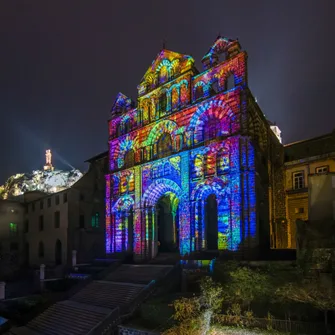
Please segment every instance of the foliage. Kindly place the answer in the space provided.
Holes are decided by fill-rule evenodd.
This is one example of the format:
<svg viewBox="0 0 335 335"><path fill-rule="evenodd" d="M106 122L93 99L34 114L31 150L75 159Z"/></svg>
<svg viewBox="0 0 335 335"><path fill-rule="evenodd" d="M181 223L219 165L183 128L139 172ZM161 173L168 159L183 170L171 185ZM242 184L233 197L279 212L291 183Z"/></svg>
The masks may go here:
<svg viewBox="0 0 335 335"><path fill-rule="evenodd" d="M178 299L173 302L174 314L174 319L180 322L196 318L199 314L200 310L200 303L198 297L193 297L195 298L184 298Z"/></svg>
<svg viewBox="0 0 335 335"><path fill-rule="evenodd" d="M224 293L225 291L225 300L231 303L237 303L244 307L250 308L251 301L265 299L269 294L271 290L269 278L267 274L255 269L255 271L247 267L241 267L234 270L229 273L230 278L229 282L225 286Z"/></svg>
<svg viewBox="0 0 335 335"><path fill-rule="evenodd" d="M209 277L205 277L202 281L200 285L201 291L201 297L200 301L202 306L213 311L219 311L222 309L223 297L223 289L221 285L217 283L216 283Z"/></svg>

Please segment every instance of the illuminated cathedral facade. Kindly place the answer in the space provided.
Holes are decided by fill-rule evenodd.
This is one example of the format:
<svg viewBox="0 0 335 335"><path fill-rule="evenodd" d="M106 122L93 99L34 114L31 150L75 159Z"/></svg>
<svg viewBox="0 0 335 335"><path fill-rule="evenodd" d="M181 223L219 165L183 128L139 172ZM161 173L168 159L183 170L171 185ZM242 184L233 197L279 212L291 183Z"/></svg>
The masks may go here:
<svg viewBox="0 0 335 335"><path fill-rule="evenodd" d="M138 86L138 95L136 107L131 99L120 92L112 108L109 123L109 172L106 176L106 254L132 253L137 261L154 258L159 252L178 252L183 256L207 250L220 252L231 251L240 251L247 254L270 244L273 223L280 215L274 199L283 196L276 188L275 171L278 141L270 129L269 125L248 88L247 69L247 53L242 50L239 41L218 37L202 60L204 69L201 73L196 69L194 59L190 56L163 49L152 63Z"/></svg>

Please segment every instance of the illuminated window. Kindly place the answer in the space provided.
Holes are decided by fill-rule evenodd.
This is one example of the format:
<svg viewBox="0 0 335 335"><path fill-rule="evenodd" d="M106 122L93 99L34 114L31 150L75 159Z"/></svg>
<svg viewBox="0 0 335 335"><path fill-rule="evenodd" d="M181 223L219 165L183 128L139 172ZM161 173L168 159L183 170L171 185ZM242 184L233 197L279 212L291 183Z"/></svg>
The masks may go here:
<svg viewBox="0 0 335 335"><path fill-rule="evenodd" d="M295 208L295 214L299 214L304 213L304 208Z"/></svg>
<svg viewBox="0 0 335 335"><path fill-rule="evenodd" d="M304 172L300 171L301 172L297 172L293 173L293 188L296 189L300 189L304 188Z"/></svg>
<svg viewBox="0 0 335 335"><path fill-rule="evenodd" d="M228 172L229 170L229 154L227 150L226 149L222 149L218 152L217 157L217 172L218 174L222 174Z"/></svg>
<svg viewBox="0 0 335 335"><path fill-rule="evenodd" d="M319 174L328 173L329 169L329 167L327 166L320 166L322 167L317 167L316 169L316 173Z"/></svg>
<svg viewBox="0 0 335 335"><path fill-rule="evenodd" d="M196 88L195 93L195 100L197 100L203 97L204 93L203 87L202 85L198 85Z"/></svg>
<svg viewBox="0 0 335 335"><path fill-rule="evenodd" d="M193 173L192 177L195 178L199 178L203 176L204 172L204 161L202 156L201 155L197 155L194 160Z"/></svg>
<svg viewBox="0 0 335 335"><path fill-rule="evenodd" d="M166 82L168 79L168 71L166 66L162 66L161 70L160 68L159 78L159 82L162 83Z"/></svg>
<svg viewBox="0 0 335 335"><path fill-rule="evenodd" d="M92 214L91 223L92 228L98 228L99 226L99 214L97 211L93 216Z"/></svg>
<svg viewBox="0 0 335 335"><path fill-rule="evenodd" d="M234 88L235 86L234 76L235 75L231 74L227 77L226 82L226 90L229 90Z"/></svg>
<svg viewBox="0 0 335 335"><path fill-rule="evenodd" d="M184 105L188 103L188 89L186 85L182 85L180 89L180 100L182 105Z"/></svg>
<svg viewBox="0 0 335 335"><path fill-rule="evenodd" d="M18 228L16 223L11 223L9 224L10 228L10 233L12 236L16 236L18 232Z"/></svg>
<svg viewBox="0 0 335 335"><path fill-rule="evenodd" d="M127 168L134 166L135 160L135 156L134 151L135 150L131 149L129 150L125 153L124 160L124 167Z"/></svg>
<svg viewBox="0 0 335 335"><path fill-rule="evenodd" d="M167 133L163 133L165 134L162 134L157 143L157 153L159 158L165 157L171 155L172 153L172 144L171 135Z"/></svg>
<svg viewBox="0 0 335 335"><path fill-rule="evenodd" d="M166 93L163 93L159 98L159 108L160 112L164 114L166 112L167 108L167 97Z"/></svg>
<svg viewBox="0 0 335 335"><path fill-rule="evenodd" d="M219 124L218 120L214 119L211 119L204 127L204 137L203 135L205 142L206 140L215 139L217 136L217 128Z"/></svg>
<svg viewBox="0 0 335 335"><path fill-rule="evenodd" d="M178 92L177 88L173 88L172 93L172 109L174 109L178 108L179 103L179 99Z"/></svg>

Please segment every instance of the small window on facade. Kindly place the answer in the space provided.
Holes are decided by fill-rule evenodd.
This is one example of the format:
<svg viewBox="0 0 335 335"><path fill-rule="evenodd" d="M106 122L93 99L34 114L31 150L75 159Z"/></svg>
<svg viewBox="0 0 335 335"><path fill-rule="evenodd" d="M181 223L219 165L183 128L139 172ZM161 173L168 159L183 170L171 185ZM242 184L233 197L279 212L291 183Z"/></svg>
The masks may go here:
<svg viewBox="0 0 335 335"><path fill-rule="evenodd" d="M38 250L38 254L39 258L43 258L44 256L44 245L42 241L40 242L39 243Z"/></svg>
<svg viewBox="0 0 335 335"><path fill-rule="evenodd" d="M48 207L51 207L51 198L48 198L47 203L48 203Z"/></svg>
<svg viewBox="0 0 335 335"><path fill-rule="evenodd" d="M64 193L63 196L63 203L66 203L67 201L67 193Z"/></svg>
<svg viewBox="0 0 335 335"><path fill-rule="evenodd" d="M204 93L203 87L204 86L200 85L196 87L195 94L195 100L197 100L203 97Z"/></svg>
<svg viewBox="0 0 335 335"><path fill-rule="evenodd" d="M163 93L159 98L159 104L160 110L163 114L164 113L167 111L167 97L166 93Z"/></svg>
<svg viewBox="0 0 335 335"><path fill-rule="evenodd" d="M58 205L59 205L59 201L60 203L59 199L60 201L59 196L60 195L56 195L55 200L55 204Z"/></svg>
<svg viewBox="0 0 335 335"><path fill-rule="evenodd" d="M18 248L18 243L16 242L11 242L10 245L10 249L11 253L13 251L18 251L19 247Z"/></svg>
<svg viewBox="0 0 335 335"><path fill-rule="evenodd" d="M44 229L44 219L43 215L40 215L39 218L39 231L43 231Z"/></svg>
<svg viewBox="0 0 335 335"><path fill-rule="evenodd" d="M32 203L32 210L34 213L35 209L35 203Z"/></svg>
<svg viewBox="0 0 335 335"><path fill-rule="evenodd" d="M92 228L98 228L99 226L99 214L97 211L93 216L92 214L91 224Z"/></svg>
<svg viewBox="0 0 335 335"><path fill-rule="evenodd" d="M303 207L301 208L295 208L295 214L299 214L304 213L304 208Z"/></svg>
<svg viewBox="0 0 335 335"><path fill-rule="evenodd" d="M9 225L10 229L10 233L12 236L16 236L18 232L18 228L16 223L10 223Z"/></svg>
<svg viewBox="0 0 335 335"><path fill-rule="evenodd" d="M84 229L85 227L85 219L84 215L80 215L79 218L79 228Z"/></svg>
<svg viewBox="0 0 335 335"><path fill-rule="evenodd" d="M44 203L44 202L42 199L40 202L40 209L43 209Z"/></svg>
<svg viewBox="0 0 335 335"><path fill-rule="evenodd" d="M59 228L60 226L60 212L58 211L57 210L54 214L54 226L55 228Z"/></svg>
<svg viewBox="0 0 335 335"><path fill-rule="evenodd" d="M327 166L320 166L322 167L317 167L316 169L316 173L319 174L327 173L329 171L329 167Z"/></svg>
<svg viewBox="0 0 335 335"><path fill-rule="evenodd" d="M304 188L304 172L297 172L293 173L293 189L300 189Z"/></svg>
<svg viewBox="0 0 335 335"><path fill-rule="evenodd" d="M24 227L24 232L27 233L29 232L29 220L25 220Z"/></svg>

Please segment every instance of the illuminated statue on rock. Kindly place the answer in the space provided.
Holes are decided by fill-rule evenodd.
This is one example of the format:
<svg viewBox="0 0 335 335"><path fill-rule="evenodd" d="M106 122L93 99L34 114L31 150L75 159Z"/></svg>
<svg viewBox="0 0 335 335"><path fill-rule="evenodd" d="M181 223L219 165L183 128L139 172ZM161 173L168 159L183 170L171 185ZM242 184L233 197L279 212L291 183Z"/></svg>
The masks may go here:
<svg viewBox="0 0 335 335"><path fill-rule="evenodd" d="M46 155L45 153L46 159L46 164L44 166L44 170L47 171L53 171L54 169L54 167L52 165L52 157L51 150L49 149L47 150L46 151Z"/></svg>

